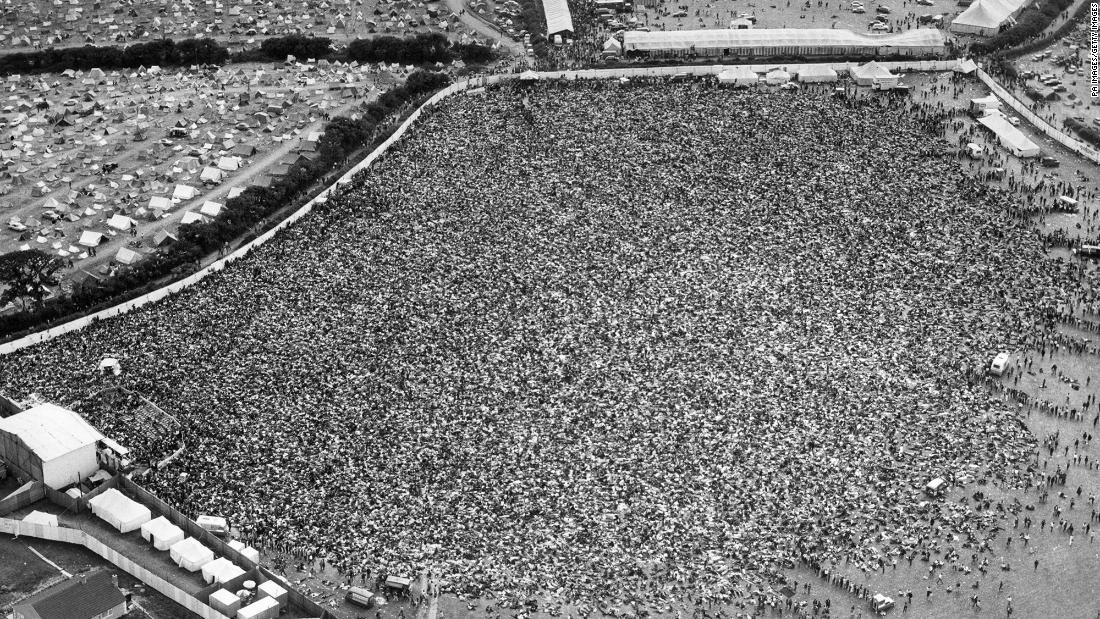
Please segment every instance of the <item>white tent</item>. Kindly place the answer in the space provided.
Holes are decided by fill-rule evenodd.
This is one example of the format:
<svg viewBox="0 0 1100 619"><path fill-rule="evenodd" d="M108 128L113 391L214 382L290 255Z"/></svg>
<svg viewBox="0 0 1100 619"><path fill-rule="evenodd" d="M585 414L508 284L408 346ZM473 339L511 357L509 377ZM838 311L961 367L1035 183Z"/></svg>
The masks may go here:
<svg viewBox="0 0 1100 619"><path fill-rule="evenodd" d="M102 233L87 230L83 231L79 240L78 244L85 247L97 247L102 241L104 235Z"/></svg>
<svg viewBox="0 0 1100 619"><path fill-rule="evenodd" d="M217 168L227 172L236 171L240 166L240 157L224 156L219 158L217 164Z"/></svg>
<svg viewBox="0 0 1100 619"><path fill-rule="evenodd" d="M88 501L93 513L116 528L122 533L126 533L136 530L151 519L151 512L147 507L130 499L114 488L110 489Z"/></svg>
<svg viewBox="0 0 1100 619"><path fill-rule="evenodd" d="M791 74L781 69L775 69L768 72L765 77L767 84L772 85L784 84L790 81L791 77Z"/></svg>
<svg viewBox="0 0 1100 619"><path fill-rule="evenodd" d="M1013 126L1000 114L990 114L979 119L978 122L992 131L997 137L1000 144L1019 158L1036 157L1041 153L1039 147L1017 128Z"/></svg>
<svg viewBox="0 0 1100 619"><path fill-rule="evenodd" d="M952 32L974 34L985 36L991 36L997 34L1003 24L1013 21L1014 17L1022 10L1027 0L976 0L968 7L950 24L949 28Z"/></svg>
<svg viewBox="0 0 1100 619"><path fill-rule="evenodd" d="M220 183L224 175L224 172L218 168L214 167L205 167L200 174L200 180L204 182Z"/></svg>
<svg viewBox="0 0 1100 619"><path fill-rule="evenodd" d="M204 564L201 569L203 579L207 584L215 582L215 576L219 574L224 570L235 565L228 558L220 557Z"/></svg>
<svg viewBox="0 0 1100 619"><path fill-rule="evenodd" d="M616 38L610 37L603 45L603 51L618 54L622 54L622 45Z"/></svg>
<svg viewBox="0 0 1100 619"><path fill-rule="evenodd" d="M137 222L133 219L127 216L119 214L113 216L106 222L109 227L122 231L126 231L137 225Z"/></svg>
<svg viewBox="0 0 1100 619"><path fill-rule="evenodd" d="M152 196L149 201L148 208L151 210L171 210L173 206L172 201L168 198L161 196Z"/></svg>
<svg viewBox="0 0 1100 619"><path fill-rule="evenodd" d="M826 82L835 82L838 78L837 72L827 65L802 65L797 72L797 77L799 81L807 83Z"/></svg>
<svg viewBox="0 0 1100 619"><path fill-rule="evenodd" d="M646 52L662 54L735 55L741 56L820 55L864 54L869 53L887 55L919 55L944 52L945 40L942 32L935 28L919 28L883 35L858 33L843 29L815 28L749 29L672 30L647 32L631 29L624 33L624 52Z"/></svg>
<svg viewBox="0 0 1100 619"><path fill-rule="evenodd" d="M204 216L199 213L193 211L189 211L184 213L183 217L181 220L181 225L184 225L196 223L204 223L208 220Z"/></svg>
<svg viewBox="0 0 1100 619"><path fill-rule="evenodd" d="M214 560L214 553L203 545L196 539L191 536L181 541L177 542L170 547L170 556L173 561L182 568L192 572L197 571L206 564Z"/></svg>
<svg viewBox="0 0 1100 619"><path fill-rule="evenodd" d="M131 265L142 258L143 255L125 246L119 248L115 255L115 260L121 264L126 265Z"/></svg>
<svg viewBox="0 0 1100 619"><path fill-rule="evenodd" d="M42 512L35 510L23 518L22 521L29 524L49 526L55 527L60 526L56 515Z"/></svg>
<svg viewBox="0 0 1100 619"><path fill-rule="evenodd" d="M152 541L154 547L158 550L162 551L167 550L174 544L184 539L184 531L162 516L141 525L141 536L147 541Z"/></svg>
<svg viewBox="0 0 1100 619"><path fill-rule="evenodd" d="M875 81L892 80L896 81L899 76L894 74L884 66L875 61L871 61L861 66L857 66L850 69L850 73L853 79L858 85L865 86L872 85Z"/></svg>
<svg viewBox="0 0 1100 619"><path fill-rule="evenodd" d="M758 79L758 75L747 67L738 65L728 68L717 75L720 84L730 84L736 86L745 86L757 83Z"/></svg>
<svg viewBox="0 0 1100 619"><path fill-rule="evenodd" d="M199 212L203 215L209 217L217 217L225 206L219 202L207 201L201 207Z"/></svg>
<svg viewBox="0 0 1100 619"><path fill-rule="evenodd" d="M279 615L279 604L274 598L267 597L258 599L258 600L238 610L237 615L237 619L271 619Z"/></svg>
<svg viewBox="0 0 1100 619"><path fill-rule="evenodd" d="M197 196L199 192L196 188L185 184L177 184L173 192L172 200L190 200Z"/></svg>

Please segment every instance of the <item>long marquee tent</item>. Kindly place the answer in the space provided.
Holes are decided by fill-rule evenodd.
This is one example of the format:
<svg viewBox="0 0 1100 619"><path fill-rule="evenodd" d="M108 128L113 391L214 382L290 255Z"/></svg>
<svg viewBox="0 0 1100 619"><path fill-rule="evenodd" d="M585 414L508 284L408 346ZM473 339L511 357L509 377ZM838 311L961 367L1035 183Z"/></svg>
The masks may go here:
<svg viewBox="0 0 1100 619"><path fill-rule="evenodd" d="M683 55L687 54L712 55L756 56L858 54L924 56L942 54L946 48L943 33L933 28L919 28L899 33L878 35L858 33L841 29L717 29L643 32L637 30L624 32L624 52L642 52L657 55Z"/></svg>
<svg viewBox="0 0 1100 619"><path fill-rule="evenodd" d="M574 34L574 28L569 8L566 0L544 0L542 2L547 23L547 37L553 38L555 34L570 37Z"/></svg>

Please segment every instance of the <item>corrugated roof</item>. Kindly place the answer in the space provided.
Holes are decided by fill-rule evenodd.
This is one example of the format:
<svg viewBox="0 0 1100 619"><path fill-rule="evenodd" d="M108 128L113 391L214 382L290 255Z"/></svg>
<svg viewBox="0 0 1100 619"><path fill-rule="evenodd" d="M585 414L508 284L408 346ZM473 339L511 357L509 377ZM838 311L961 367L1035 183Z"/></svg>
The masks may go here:
<svg viewBox="0 0 1100 619"><path fill-rule="evenodd" d="M573 32L574 28L569 8L566 0L543 0L543 6L547 24L547 34L552 35L566 31Z"/></svg>
<svg viewBox="0 0 1100 619"><path fill-rule="evenodd" d="M640 31L628 31L624 33L624 47L630 51L635 51L706 48L787 47L944 47L944 36L938 29L922 28L893 34L875 35L859 33L841 29L793 29L718 29L644 32Z"/></svg>
<svg viewBox="0 0 1100 619"><path fill-rule="evenodd" d="M88 619L104 613L125 602L125 597L114 585L110 574L105 571L95 571L82 576L75 576L16 605L16 608L27 605L31 606L41 619Z"/></svg>
<svg viewBox="0 0 1100 619"><path fill-rule="evenodd" d="M39 405L7 418L0 419L0 430L17 436L28 448L44 461L49 461L87 445L92 444L103 438L99 432L76 413L50 403Z"/></svg>

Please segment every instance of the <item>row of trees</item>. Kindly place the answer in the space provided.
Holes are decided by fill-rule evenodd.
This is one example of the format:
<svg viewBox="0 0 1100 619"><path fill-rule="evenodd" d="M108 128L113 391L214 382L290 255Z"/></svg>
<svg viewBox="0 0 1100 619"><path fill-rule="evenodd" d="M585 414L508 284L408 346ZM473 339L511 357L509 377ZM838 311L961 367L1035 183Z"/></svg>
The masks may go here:
<svg viewBox="0 0 1100 619"><path fill-rule="evenodd" d="M180 227L177 241L100 284L75 287L71 295L44 302L45 287L57 285L60 260L38 251L12 253L0 260L0 288L4 288L0 307L16 299L21 301L19 311L0 316L0 337L13 337L61 319L72 319L139 296L161 285L165 277L179 278L194 271L201 259L236 239L251 240L263 230L268 218L286 206L303 202L320 181L330 181L333 173L347 163L349 157L363 147L380 144L396 129L396 124L385 124L387 119L418 104L436 90L451 83L447 74L420 70L411 74L404 85L387 91L378 101L365 107L361 118L337 117L328 122L317 148L315 159L296 165L268 188L250 187L237 197L227 201L222 215L208 223L189 224Z"/></svg>
<svg viewBox="0 0 1100 619"><path fill-rule="evenodd" d="M1042 0L1022 11L1013 26L986 40L977 42L971 45L971 51L979 55L984 55L1020 46L1031 39L1037 37L1056 19L1058 15L1072 6L1074 0ZM1084 6L1088 5L1087 1Z"/></svg>
<svg viewBox="0 0 1100 619"><path fill-rule="evenodd" d="M460 59L469 64L485 64L493 59L492 48L478 44L451 43L443 34L433 33L404 37L385 36L352 41L345 50L337 50L330 38L295 35L268 38L258 47L231 55L226 47L211 39L159 40L122 47L112 46L89 46L16 53L0 57L0 75L43 73L98 68L106 70L157 66L168 67L210 64L219 65L229 62L282 61L291 55L299 59L356 60L363 62L392 62L415 65Z"/></svg>
<svg viewBox="0 0 1100 619"><path fill-rule="evenodd" d="M98 68L107 70L157 66L182 66L225 63L229 56L227 49L214 41L207 39L189 39L178 41L163 39L124 47L108 46L89 46L16 53L0 56L0 75L52 72Z"/></svg>
<svg viewBox="0 0 1100 619"><path fill-rule="evenodd" d="M1066 126L1075 132L1079 137L1095 147L1100 147L1100 130L1095 126L1089 124L1083 120L1078 118L1071 118L1066 120Z"/></svg>

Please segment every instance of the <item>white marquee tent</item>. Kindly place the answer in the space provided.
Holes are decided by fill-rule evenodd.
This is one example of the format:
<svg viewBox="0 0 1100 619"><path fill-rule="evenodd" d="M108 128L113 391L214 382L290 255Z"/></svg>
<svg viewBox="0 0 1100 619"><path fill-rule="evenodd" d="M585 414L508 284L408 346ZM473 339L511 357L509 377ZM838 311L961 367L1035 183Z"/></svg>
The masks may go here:
<svg viewBox="0 0 1100 619"><path fill-rule="evenodd" d="M802 65L796 70L798 80L805 83L828 82L834 82L838 80L838 76L837 72L827 65L814 65Z"/></svg>
<svg viewBox="0 0 1100 619"><path fill-rule="evenodd" d="M747 67L739 65L737 66L729 67L718 74L718 81L722 84L728 84L736 86L747 86L752 85L758 82L758 78L757 74Z"/></svg>
<svg viewBox="0 0 1100 619"><path fill-rule="evenodd" d="M1022 10L1028 0L976 0L951 23L949 28L952 32L974 34L985 36L991 36L998 33L1002 25L1011 20Z"/></svg>
<svg viewBox="0 0 1100 619"><path fill-rule="evenodd" d="M1035 157L1040 154L1040 148L1017 128L1013 126L1000 114L990 114L979 119L978 122L989 129L995 134L1002 145L1016 156L1022 158Z"/></svg>
<svg viewBox="0 0 1100 619"><path fill-rule="evenodd" d="M142 525L141 528L141 536L147 541L151 541L156 549L162 551L167 550L176 543L184 539L184 531L170 522L163 515Z"/></svg>
<svg viewBox="0 0 1100 619"><path fill-rule="evenodd" d="M863 65L854 67L850 69L850 75L857 84L863 86L868 86L873 84L876 80L880 81L885 80L896 80L899 76L892 73L889 69L875 61L871 61Z"/></svg>
<svg viewBox="0 0 1100 619"><path fill-rule="evenodd" d="M89 504L94 514L116 528L122 533L126 533L136 530L151 519L151 512L147 507L129 498L113 487L101 494L96 496L89 500Z"/></svg>
<svg viewBox="0 0 1100 619"><path fill-rule="evenodd" d="M810 55L857 53L876 53L910 55L938 54L945 50L945 40L942 32L934 28L918 28L897 33L880 35L857 33L842 29L819 29L790 28L786 29L718 29L659 31L648 32L633 30L624 32L624 52L695 53L701 55L755 55L764 56L797 54Z"/></svg>
<svg viewBox="0 0 1100 619"><path fill-rule="evenodd" d="M765 76L767 84L772 85L784 84L790 81L791 77L790 73L782 69L777 69L770 70Z"/></svg>
<svg viewBox="0 0 1100 619"><path fill-rule="evenodd" d="M189 537L172 545L169 550L171 559L182 568L192 572L197 571L206 564L214 560L214 553L195 538Z"/></svg>

